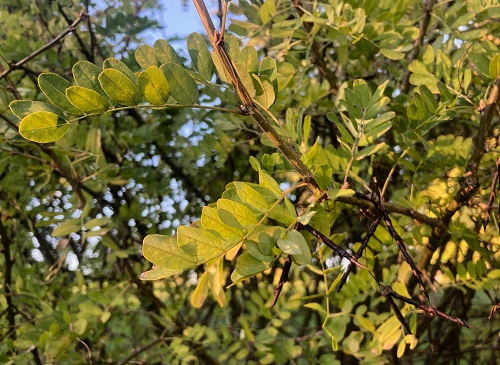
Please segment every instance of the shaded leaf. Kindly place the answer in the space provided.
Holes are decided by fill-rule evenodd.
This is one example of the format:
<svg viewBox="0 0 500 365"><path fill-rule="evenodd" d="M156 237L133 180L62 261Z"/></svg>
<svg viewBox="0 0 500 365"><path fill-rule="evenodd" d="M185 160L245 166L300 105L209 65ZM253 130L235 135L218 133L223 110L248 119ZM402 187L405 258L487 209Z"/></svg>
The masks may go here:
<svg viewBox="0 0 500 365"><path fill-rule="evenodd" d="M71 86L71 83L62 77L56 74L52 73L42 73L38 78L38 83L42 91L49 100L57 107L62 110L71 114L82 114L81 110L77 108L67 99L65 91L67 88Z"/></svg>
<svg viewBox="0 0 500 365"><path fill-rule="evenodd" d="M175 100L181 104L188 105L196 104L198 101L199 92L195 81L184 68L174 63L165 63L160 68L170 85L171 89L171 95Z"/></svg>
<svg viewBox="0 0 500 365"><path fill-rule="evenodd" d="M255 227L257 223L256 217L251 210L242 204L236 202L231 200L225 199L219 199L217 202L217 209L231 213L236 219L241 226L247 229L251 229ZM225 222L219 211L219 215L222 221Z"/></svg>
<svg viewBox="0 0 500 365"><path fill-rule="evenodd" d="M170 62L174 63L178 65L182 65L182 62L179 56L173 47L166 41L162 39L158 39L154 44L154 49L156 53L156 56L160 63L162 64Z"/></svg>
<svg viewBox="0 0 500 365"><path fill-rule="evenodd" d="M53 113L63 117L63 116L60 110L52 105L44 102L36 101L16 100L11 102L9 106L12 112L20 119L25 117L32 113L40 111L44 111Z"/></svg>
<svg viewBox="0 0 500 365"><path fill-rule="evenodd" d="M259 273L265 270L269 266L264 262L257 259L251 255L247 251L238 257L235 269L231 275L231 280L236 283L249 277Z"/></svg>
<svg viewBox="0 0 500 365"><path fill-rule="evenodd" d="M210 82L214 73L214 64L209 50L207 45L205 41L201 35L195 32L188 35L187 39L187 43L188 51L192 61L192 63L195 68L202 77L202 78Z"/></svg>
<svg viewBox="0 0 500 365"><path fill-rule="evenodd" d="M135 57L138 64L144 69L146 69L151 66L157 66L158 64L158 60L157 60L155 51L151 46L147 45L140 45L135 52Z"/></svg>

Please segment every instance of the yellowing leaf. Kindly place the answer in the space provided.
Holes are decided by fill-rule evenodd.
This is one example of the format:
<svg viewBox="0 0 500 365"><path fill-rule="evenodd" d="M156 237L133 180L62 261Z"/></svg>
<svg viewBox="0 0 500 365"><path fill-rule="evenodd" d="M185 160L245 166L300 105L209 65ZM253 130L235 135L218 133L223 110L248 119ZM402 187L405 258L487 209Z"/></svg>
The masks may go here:
<svg viewBox="0 0 500 365"><path fill-rule="evenodd" d="M170 93L170 86L164 75L157 66L150 66L143 72L139 76L139 86L143 94L147 101L154 105L164 105L167 103Z"/></svg>
<svg viewBox="0 0 500 365"><path fill-rule="evenodd" d="M85 113L89 114L94 113L104 113L109 110L110 106L106 98L94 90L78 86L70 86L66 91L66 95L69 101L79 109Z"/></svg>
<svg viewBox="0 0 500 365"><path fill-rule="evenodd" d="M42 143L46 143L55 141L63 137L67 132L69 128L69 123L58 115L51 112L41 111L30 114L21 120L19 127L19 133L25 138L31 141Z"/></svg>

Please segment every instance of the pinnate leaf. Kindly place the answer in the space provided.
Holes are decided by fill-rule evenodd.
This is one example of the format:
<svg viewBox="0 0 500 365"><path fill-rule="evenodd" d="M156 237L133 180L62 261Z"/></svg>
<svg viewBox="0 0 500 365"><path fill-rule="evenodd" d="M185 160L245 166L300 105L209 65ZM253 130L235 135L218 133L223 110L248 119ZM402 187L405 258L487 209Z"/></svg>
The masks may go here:
<svg viewBox="0 0 500 365"><path fill-rule="evenodd" d="M62 77L56 74L52 73L41 73L38 79L38 83L42 91L49 100L57 107L62 110L71 114L82 114L81 110L77 108L67 99L65 91L67 88L71 86L71 83Z"/></svg>
<svg viewBox="0 0 500 365"><path fill-rule="evenodd" d="M199 264L199 263L195 256L191 255L183 250L178 246L175 238L164 235L149 235L144 239L143 244L142 253L145 258L156 266L152 270L145 272L141 275L141 280L154 280L171 276L182 272Z"/></svg>
<svg viewBox="0 0 500 365"><path fill-rule="evenodd" d="M106 98L94 90L83 87L77 86L70 86L66 91L66 95L69 101L79 109L85 113L89 114L94 113L104 113L109 110L110 106Z"/></svg>
<svg viewBox="0 0 500 365"><path fill-rule="evenodd" d="M40 111L30 114L22 119L19 125L19 131L22 136L28 140L40 143L46 143L55 141L63 137L67 132L69 128L69 123L57 114L45 111Z"/></svg>
<svg viewBox="0 0 500 365"><path fill-rule="evenodd" d="M139 104L142 100L142 96L138 87L128 76L117 70L112 68L108 68L101 73L98 78L101 85L106 94L115 101L120 104L128 106L133 106Z"/></svg>
<svg viewBox="0 0 500 365"><path fill-rule="evenodd" d="M156 57L160 62L162 64L170 62L175 63L182 66L182 61L175 50L166 40L161 39L156 41L154 45L154 49L156 53Z"/></svg>
<svg viewBox="0 0 500 365"><path fill-rule="evenodd" d="M195 68L204 80L211 80L214 72L214 66L210 52L207 45L205 41L200 34L196 33L189 34L187 38L187 43L188 51L192 61L192 63Z"/></svg>
<svg viewBox="0 0 500 365"><path fill-rule="evenodd" d="M166 63L161 66L160 69L162 71L169 83L171 88L171 96L181 104L188 105L196 104L198 101L199 92L195 81L184 68L174 63Z"/></svg>
<svg viewBox="0 0 500 365"><path fill-rule="evenodd" d="M25 117L32 113L40 111L44 111L49 112L63 116L60 110L52 105L44 102L36 101L18 100L14 100L16 101L11 102L9 106L12 112L20 119Z"/></svg>
<svg viewBox="0 0 500 365"><path fill-rule="evenodd" d="M157 60L155 51L151 46L147 45L141 45L136 51L135 53L135 57L138 64L144 69L146 69L151 66L157 66L158 64L158 60Z"/></svg>
<svg viewBox="0 0 500 365"><path fill-rule="evenodd" d="M150 66L143 72L139 76L139 86L143 94L147 101L154 105L163 105L167 103L170 95L170 86L164 75L157 66Z"/></svg>

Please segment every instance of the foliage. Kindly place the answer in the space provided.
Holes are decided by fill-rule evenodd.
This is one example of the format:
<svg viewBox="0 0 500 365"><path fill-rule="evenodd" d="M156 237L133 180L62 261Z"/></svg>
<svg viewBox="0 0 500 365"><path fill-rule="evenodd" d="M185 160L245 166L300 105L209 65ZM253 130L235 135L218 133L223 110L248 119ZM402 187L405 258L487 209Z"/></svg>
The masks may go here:
<svg viewBox="0 0 500 365"><path fill-rule="evenodd" d="M185 50L179 51L166 39L138 47L140 32L155 24L128 4L118 11L112 6L86 20L74 3L38 5L30 9L7 5L9 24L2 49L1 117L3 121L0 169L1 238L3 259L2 340L2 361L15 364L52 362L61 363L143 361L149 363L321 363L463 363L472 358L481 363L494 363L500 329L494 320L500 282L498 200L495 192L498 175L499 26L500 7L493 2L345 1L314 2L270 0L229 3L232 21L223 37L212 29L202 8L199 12L208 36L194 33L187 37ZM87 23L38 57L16 63L63 32L73 18ZM44 28L47 39L33 38L30 30ZM107 57L103 50L111 46L120 57ZM144 2L146 10L157 4Z"/></svg>

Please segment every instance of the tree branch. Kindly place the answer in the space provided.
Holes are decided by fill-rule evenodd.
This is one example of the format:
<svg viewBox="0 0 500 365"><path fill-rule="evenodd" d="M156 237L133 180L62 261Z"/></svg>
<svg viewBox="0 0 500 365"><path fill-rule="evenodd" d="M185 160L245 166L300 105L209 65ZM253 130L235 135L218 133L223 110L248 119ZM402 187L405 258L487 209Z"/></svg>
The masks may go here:
<svg viewBox="0 0 500 365"><path fill-rule="evenodd" d="M36 51L16 63L9 65L9 68L4 71L0 74L0 80L16 69L20 67L24 64L28 62L48 49L52 47L68 34L75 31L77 25L82 21L88 17L88 15L82 12L74 22L64 31L56 37L51 41Z"/></svg>
<svg viewBox="0 0 500 365"><path fill-rule="evenodd" d="M224 68L231 80L242 103L247 115L251 116L254 120L273 143L284 155L297 172L301 175L302 179L309 185L310 189L314 192L322 193L315 180L313 174L300 158L300 156L281 136L271 125L263 114L262 114L243 84L234 65L231 60L227 51L220 33L216 30L203 0L192 0L198 12L214 50L221 61Z"/></svg>

